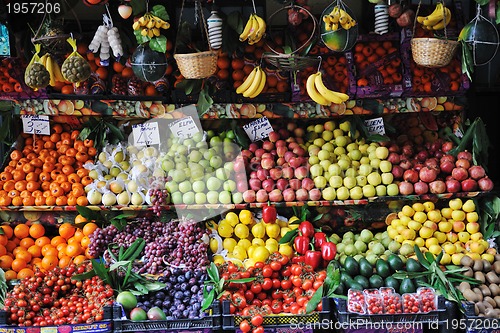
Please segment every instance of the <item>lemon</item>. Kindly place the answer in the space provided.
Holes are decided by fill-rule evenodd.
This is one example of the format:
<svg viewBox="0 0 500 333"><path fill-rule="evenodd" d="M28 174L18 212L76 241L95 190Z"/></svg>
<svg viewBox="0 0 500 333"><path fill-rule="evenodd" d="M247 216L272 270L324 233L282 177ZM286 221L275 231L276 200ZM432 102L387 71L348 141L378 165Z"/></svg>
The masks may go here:
<svg viewBox="0 0 500 333"><path fill-rule="evenodd" d="M475 205L474 201L472 199L468 199L463 205L462 208L465 212L469 213L474 212L476 208Z"/></svg>
<svg viewBox="0 0 500 333"><path fill-rule="evenodd" d="M248 238L249 234L249 230L247 226L241 223L239 223L235 225L234 229L234 233L237 237L241 239L245 239Z"/></svg>
<svg viewBox="0 0 500 333"><path fill-rule="evenodd" d="M259 238L254 238L252 241L252 245L263 246L265 246L265 243L263 239Z"/></svg>
<svg viewBox="0 0 500 333"><path fill-rule="evenodd" d="M429 247L429 252L430 252L435 255L441 254L442 250L441 246L434 244ZM450 259L451 261L451 258Z"/></svg>
<svg viewBox="0 0 500 333"><path fill-rule="evenodd" d="M233 251L235 246L237 245L237 241L233 238L225 238L223 242L223 248L227 250L228 252L232 252Z"/></svg>
<svg viewBox="0 0 500 333"><path fill-rule="evenodd" d="M247 257L247 252L244 248L237 245L233 248L232 254L234 257L241 260L245 260Z"/></svg>
<svg viewBox="0 0 500 333"><path fill-rule="evenodd" d="M215 238L211 238L210 241L210 251L211 249L212 253L216 253L218 250L218 245L219 247L218 240Z"/></svg>
<svg viewBox="0 0 500 333"><path fill-rule="evenodd" d="M288 220L288 224L290 224L296 221L299 221L299 218L297 216L293 216Z"/></svg>
<svg viewBox="0 0 500 333"><path fill-rule="evenodd" d="M435 209L435 206L433 202L429 201L423 203L425 212L429 212Z"/></svg>
<svg viewBox="0 0 500 333"><path fill-rule="evenodd" d="M282 227L280 231L280 236L283 237L285 236L287 232L291 231L292 230L288 227Z"/></svg>
<svg viewBox="0 0 500 333"><path fill-rule="evenodd" d="M280 219L277 219L277 223L281 228L288 227L288 222Z"/></svg>
<svg viewBox="0 0 500 333"><path fill-rule="evenodd" d="M449 201L449 207L454 210L458 210L462 208L462 202L460 198L456 198Z"/></svg>
<svg viewBox="0 0 500 333"><path fill-rule="evenodd" d="M237 214L233 212L230 212L226 214L225 219L230 225L234 227L235 226L240 222Z"/></svg>
<svg viewBox="0 0 500 333"><path fill-rule="evenodd" d="M416 212L413 216L413 220L418 222L423 223L427 220L427 214L424 212ZM219 227L220 229L220 226Z"/></svg>
<svg viewBox="0 0 500 333"><path fill-rule="evenodd" d="M266 229L266 233L268 236L268 237L276 239L277 238L281 235L280 234L281 229L278 224L272 223L274 224L266 224L265 229Z"/></svg>
<svg viewBox="0 0 500 333"><path fill-rule="evenodd" d="M280 244L279 247L278 251L283 255L288 257L292 257L293 255L294 250L293 249L289 244Z"/></svg>
<svg viewBox="0 0 500 333"><path fill-rule="evenodd" d="M411 206L407 205L405 205L404 207L403 205L402 212L403 214L408 217L412 217L415 213L415 211Z"/></svg>
<svg viewBox="0 0 500 333"><path fill-rule="evenodd" d="M252 259L249 258L244 261L244 267L247 269L254 266L255 265L255 261Z"/></svg>
<svg viewBox="0 0 500 333"><path fill-rule="evenodd" d="M484 260L486 260L491 263L490 264L494 262L495 260L494 255L492 254L487 253L483 253L481 256L481 258Z"/></svg>
<svg viewBox="0 0 500 333"><path fill-rule="evenodd" d="M253 216L251 212L250 211L245 209L246 210L241 210L239 214L239 221L244 224L246 225L250 224L253 220Z"/></svg>
<svg viewBox="0 0 500 333"><path fill-rule="evenodd" d="M242 247L246 250L248 250L248 249L252 244L250 240L248 239L240 239L237 244L237 245Z"/></svg>
<svg viewBox="0 0 500 333"><path fill-rule="evenodd" d="M267 240L266 239L265 246L269 251L271 253L278 252L279 246L278 242L274 239L271 238Z"/></svg>
<svg viewBox="0 0 500 333"><path fill-rule="evenodd" d="M298 228L299 226L299 224L290 224L289 222L288 227L292 230L294 230Z"/></svg>
<svg viewBox="0 0 500 333"><path fill-rule="evenodd" d="M222 220L219 224L218 229L219 230L217 230L220 236L223 237L228 238L226 237L231 237L233 233L233 228L226 220Z"/></svg>
<svg viewBox="0 0 500 333"><path fill-rule="evenodd" d="M418 203L418 202L412 205L413 210L416 212L423 212L425 209L424 205L422 203Z"/></svg>
<svg viewBox="0 0 500 333"><path fill-rule="evenodd" d="M466 217L467 222L471 223L476 222L478 221L479 217L477 212L467 212Z"/></svg>
<svg viewBox="0 0 500 333"><path fill-rule="evenodd" d="M264 223L258 223L254 225L251 230L253 236L257 238L262 238L265 236L266 232L266 228L264 225ZM220 229L220 226L219 227Z"/></svg>
<svg viewBox="0 0 500 333"><path fill-rule="evenodd" d="M453 253L451 257L452 259L452 263L455 265L461 265L461 260L464 255L463 253L454 253L454 255Z"/></svg>
<svg viewBox="0 0 500 333"><path fill-rule="evenodd" d="M247 254L249 258L251 258L255 249L259 246L257 245L251 245L247 250Z"/></svg>
<svg viewBox="0 0 500 333"><path fill-rule="evenodd" d="M223 264L225 262L224 258L220 255L217 255L213 256L213 262L216 264Z"/></svg>
<svg viewBox="0 0 500 333"><path fill-rule="evenodd" d="M450 254L446 253L444 253L440 261L440 264L443 265L447 265L451 263L452 261L452 256Z"/></svg>
<svg viewBox="0 0 500 333"><path fill-rule="evenodd" d="M270 254L269 250L264 246L259 246L253 251L252 255L251 259L252 259L256 262L264 262L269 258Z"/></svg>
<svg viewBox="0 0 500 333"><path fill-rule="evenodd" d="M451 215L453 211L454 210L448 207L445 207L441 209L441 214L444 218L449 219L451 219L452 215Z"/></svg>

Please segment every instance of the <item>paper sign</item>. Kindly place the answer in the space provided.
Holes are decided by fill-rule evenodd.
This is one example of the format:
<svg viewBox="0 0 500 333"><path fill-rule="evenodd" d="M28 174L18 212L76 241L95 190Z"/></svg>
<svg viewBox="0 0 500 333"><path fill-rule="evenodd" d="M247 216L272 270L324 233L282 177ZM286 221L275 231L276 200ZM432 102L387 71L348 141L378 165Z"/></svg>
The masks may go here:
<svg viewBox="0 0 500 333"><path fill-rule="evenodd" d="M191 138L195 134L200 132L200 130L195 122L191 116L189 116L184 118L176 120L168 125L172 133L175 137L182 138Z"/></svg>
<svg viewBox="0 0 500 333"><path fill-rule="evenodd" d="M24 115L20 117L22 117L23 127L23 132L27 134L50 135L50 130L49 117L42 115Z"/></svg>
<svg viewBox="0 0 500 333"><path fill-rule="evenodd" d="M381 135L385 135L385 131L384 122L382 117L378 118L377 118L366 120L365 119L364 123L367 128L367 130L370 135L377 134Z"/></svg>
<svg viewBox="0 0 500 333"><path fill-rule="evenodd" d="M133 125L133 129L134 145L139 146L152 145L156 144L160 144L160 138L158 126L158 122L148 122L146 123Z"/></svg>
<svg viewBox="0 0 500 333"><path fill-rule="evenodd" d="M262 140L268 137L270 133L274 131L267 117L263 117L243 126L243 128L252 142Z"/></svg>

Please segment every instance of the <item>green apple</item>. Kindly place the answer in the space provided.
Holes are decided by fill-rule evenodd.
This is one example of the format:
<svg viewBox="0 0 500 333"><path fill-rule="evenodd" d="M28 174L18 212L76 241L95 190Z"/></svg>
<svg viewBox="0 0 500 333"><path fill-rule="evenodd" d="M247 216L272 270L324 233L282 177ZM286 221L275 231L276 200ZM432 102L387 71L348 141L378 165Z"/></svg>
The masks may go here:
<svg viewBox="0 0 500 333"><path fill-rule="evenodd" d="M195 195L195 203L198 204L205 204L207 199L206 194L202 192L197 192Z"/></svg>
<svg viewBox="0 0 500 333"><path fill-rule="evenodd" d="M376 194L376 190L374 186L370 184L367 184L362 188L364 197L371 198L369 197L374 197Z"/></svg>
<svg viewBox="0 0 500 333"><path fill-rule="evenodd" d="M343 122L339 124L339 128L345 132L346 132L346 133L350 131L351 125L349 121L343 121Z"/></svg>
<svg viewBox="0 0 500 333"><path fill-rule="evenodd" d="M377 196L386 196L387 194L387 190L386 186L381 184L381 185L376 186L376 190Z"/></svg>
<svg viewBox="0 0 500 333"><path fill-rule="evenodd" d="M355 187L357 183L356 180L356 178L351 176L348 176L343 179L343 184L347 189L351 189Z"/></svg>
<svg viewBox="0 0 500 333"><path fill-rule="evenodd" d="M183 194L181 192L177 191L173 193L172 193L171 197L174 204L182 204L183 202Z"/></svg>
<svg viewBox="0 0 500 333"><path fill-rule="evenodd" d="M370 164L361 164L358 171L359 175L366 176L367 176L371 173L373 168L372 168Z"/></svg>
<svg viewBox="0 0 500 333"><path fill-rule="evenodd" d="M166 182L165 187L168 191L169 193L173 193L178 191L179 189L178 183L174 182L176 181L171 180L171 181Z"/></svg>
<svg viewBox="0 0 500 333"><path fill-rule="evenodd" d="M212 176L208 178L206 186L209 191L215 191L219 190L222 184L222 181L219 179L215 177Z"/></svg>
<svg viewBox="0 0 500 333"><path fill-rule="evenodd" d="M310 170L311 177L317 177L323 175L323 167L319 164L313 164L315 165L311 165Z"/></svg>
<svg viewBox="0 0 500 333"><path fill-rule="evenodd" d="M188 154L189 161L196 163L200 161L203 157L203 154L198 150L193 150Z"/></svg>
<svg viewBox="0 0 500 333"><path fill-rule="evenodd" d="M179 191L184 194L192 190L192 186L190 181L189 180L185 180L179 184Z"/></svg>
<svg viewBox="0 0 500 333"><path fill-rule="evenodd" d="M329 178L329 182L330 186L336 189L341 188L339 187L343 186L343 178L340 176L332 176Z"/></svg>
<svg viewBox="0 0 500 333"><path fill-rule="evenodd" d="M359 240L357 240L354 244L355 248L357 249L358 253L364 253L366 251L367 247L367 246L363 241Z"/></svg>
<svg viewBox="0 0 500 333"><path fill-rule="evenodd" d="M389 155L389 151L387 147L385 147L379 146L381 147L377 147L375 151L377 158L381 160L385 160L388 156Z"/></svg>
<svg viewBox="0 0 500 333"><path fill-rule="evenodd" d="M327 151L331 153L332 152L334 152L335 147L332 142L327 142L320 148L323 150Z"/></svg>
<svg viewBox="0 0 500 333"><path fill-rule="evenodd" d="M231 193L236 191L236 182L230 178L223 183L223 189L226 191L231 192Z"/></svg>
<svg viewBox="0 0 500 333"><path fill-rule="evenodd" d="M231 193L227 191L221 191L218 198L219 202L223 204L230 204L231 202Z"/></svg>
<svg viewBox="0 0 500 333"><path fill-rule="evenodd" d="M363 229L360 234L360 240L367 244L371 242L372 241L374 237L373 233L369 230L367 229Z"/></svg>
<svg viewBox="0 0 500 333"><path fill-rule="evenodd" d="M366 185L367 185L367 178L365 176L359 175L357 176L356 177L356 181L357 185L362 187Z"/></svg>
<svg viewBox="0 0 500 333"><path fill-rule="evenodd" d="M346 149L343 147L338 146L336 147L335 147L334 151L333 151L335 155L340 156L347 153Z"/></svg>
<svg viewBox="0 0 500 333"><path fill-rule="evenodd" d="M374 169L378 169L380 164L380 159L376 158L372 159L371 158L370 164Z"/></svg>
<svg viewBox="0 0 500 333"><path fill-rule="evenodd" d="M332 187L327 187L322 190L322 196L324 200L332 201L335 200L336 196L336 192L334 188Z"/></svg>
<svg viewBox="0 0 500 333"><path fill-rule="evenodd" d="M322 161L318 164L322 166L320 167L322 167L324 171L327 171L332 163L330 160L324 160Z"/></svg>
<svg viewBox="0 0 500 333"><path fill-rule="evenodd" d="M318 152L318 157L320 161L327 160L330 158L330 152L326 150L323 150L323 149Z"/></svg>
<svg viewBox="0 0 500 333"><path fill-rule="evenodd" d="M216 169L215 174L217 178L223 181L227 180L229 178L230 174L227 170L221 167L220 167Z"/></svg>
<svg viewBox="0 0 500 333"><path fill-rule="evenodd" d="M339 136L335 138L335 142L338 147L345 147L348 143L348 138L345 136Z"/></svg>
<svg viewBox="0 0 500 333"><path fill-rule="evenodd" d="M337 164L340 166L341 170L347 170L350 166L351 165L349 160L343 159L339 159L341 160L338 160Z"/></svg>
<svg viewBox="0 0 500 333"><path fill-rule="evenodd" d="M219 202L219 192L217 191L208 191L206 195L207 199L207 202L211 204L215 204Z"/></svg>
<svg viewBox="0 0 500 333"><path fill-rule="evenodd" d="M382 182L384 185L388 185L393 183L394 177L392 173L390 172L383 172L381 176Z"/></svg>
<svg viewBox="0 0 500 333"><path fill-rule="evenodd" d="M325 177L321 176L316 176L318 177L314 177L314 183L316 187L316 188L321 189L325 188L327 184L327 181Z"/></svg>
<svg viewBox="0 0 500 333"><path fill-rule="evenodd" d="M232 195L232 200L235 204L239 204L243 202L243 194L240 192L233 192Z"/></svg>
<svg viewBox="0 0 500 333"><path fill-rule="evenodd" d="M343 130L342 130L339 128L335 129L333 132L335 140L337 137L344 136L344 134Z"/></svg>
<svg viewBox="0 0 500 333"><path fill-rule="evenodd" d="M323 131L321 134L323 139L326 141L328 141L332 140L334 136L332 131Z"/></svg>
<svg viewBox="0 0 500 333"><path fill-rule="evenodd" d="M308 160L308 161L311 166L316 165L320 162L320 158L319 160L318 156L310 156Z"/></svg>
<svg viewBox="0 0 500 333"><path fill-rule="evenodd" d="M223 165L223 161L221 157L219 156L212 156L210 159L210 166L211 166L215 169L219 168Z"/></svg>
<svg viewBox="0 0 500 333"><path fill-rule="evenodd" d="M355 161L359 161L362 157L362 154L360 150L356 149L349 152L348 155L351 159Z"/></svg>
<svg viewBox="0 0 500 333"><path fill-rule="evenodd" d="M398 185L393 183L394 184L391 184L387 185L387 190L386 188L387 194L387 195L391 196L395 196L399 194L399 189Z"/></svg>
<svg viewBox="0 0 500 333"><path fill-rule="evenodd" d="M204 192L205 188L205 182L200 180L197 180L193 182L192 187L193 191L197 193L199 193Z"/></svg>
<svg viewBox="0 0 500 333"><path fill-rule="evenodd" d="M363 192L361 187L360 186L356 186L351 189L350 190L350 195L351 199L355 200L359 200L363 198Z"/></svg>
<svg viewBox="0 0 500 333"><path fill-rule="evenodd" d="M349 197L350 193L348 188L344 186L343 186L339 188L338 188L336 192L338 201L339 200L347 200Z"/></svg>
<svg viewBox="0 0 500 333"><path fill-rule="evenodd" d="M351 167L346 170L345 169L344 175L347 177L356 177L358 174L357 170L355 168Z"/></svg>
<svg viewBox="0 0 500 333"><path fill-rule="evenodd" d="M175 169L177 170L173 170L172 176L172 180L177 183L180 183L186 179L186 176L183 170L181 170Z"/></svg>
<svg viewBox="0 0 500 333"><path fill-rule="evenodd" d="M387 173L391 172L392 168L392 163L386 160L381 160L379 164L379 167L382 172L383 173Z"/></svg>
<svg viewBox="0 0 500 333"><path fill-rule="evenodd" d="M380 185L382 180L380 174L377 172L371 172L367 177L368 183L374 186Z"/></svg>
<svg viewBox="0 0 500 333"><path fill-rule="evenodd" d="M169 159L164 159L162 162L161 166L163 170L169 172L167 171L171 170L175 168L175 165L173 161Z"/></svg>
<svg viewBox="0 0 500 333"><path fill-rule="evenodd" d="M341 176L343 171L339 164L338 163L334 163L329 166L328 171L329 172L331 176Z"/></svg>

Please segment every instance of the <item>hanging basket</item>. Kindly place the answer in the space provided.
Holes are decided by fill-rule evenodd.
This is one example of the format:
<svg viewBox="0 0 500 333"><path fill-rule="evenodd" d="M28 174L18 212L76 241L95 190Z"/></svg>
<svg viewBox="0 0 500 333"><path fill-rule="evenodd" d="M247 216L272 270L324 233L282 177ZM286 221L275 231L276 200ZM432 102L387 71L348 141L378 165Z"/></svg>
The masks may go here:
<svg viewBox="0 0 500 333"><path fill-rule="evenodd" d="M311 57L300 55L302 52L307 54L307 49L311 46L316 38L318 27L318 23L315 17L306 8L296 5L289 5L281 8L268 17L268 21L271 22L273 17L280 12L292 9L302 10L307 13L312 20L313 24L313 29L308 39L298 48L290 53L286 54L277 51L268 43L266 43L268 47L272 52L265 52L262 57L270 64L282 71L297 71L317 64L318 60L316 57Z"/></svg>
<svg viewBox="0 0 500 333"><path fill-rule="evenodd" d="M411 43L412 57L416 64L425 67L434 68L447 66L452 60L459 45L459 42L447 39L447 30L445 24L444 29L444 39L438 38L412 38ZM413 35L415 35L415 29L421 4L420 0L415 17L413 31ZM446 13L443 6L444 16Z"/></svg>
<svg viewBox="0 0 500 333"><path fill-rule="evenodd" d="M201 29L205 34L209 50L209 51L181 54L176 54L174 50L174 59L175 59L180 72L185 79L201 79L209 77L215 73L217 69L218 52L212 49L209 40L208 30L201 5L200 1L198 0L196 4L201 14L201 19L200 21ZM184 0L183 0L179 20L179 28L182 21L181 20L184 7Z"/></svg>
<svg viewBox="0 0 500 333"><path fill-rule="evenodd" d="M359 34L358 23L354 26L347 30L340 28L335 31L326 31L325 23L321 21L320 29L320 33L321 39L327 48L335 52L343 52L348 51L356 44ZM347 12L350 16L354 18L354 15L351 9L345 5L342 1L338 0L333 2L322 11L321 17L330 14L334 8L338 6L338 7Z"/></svg>

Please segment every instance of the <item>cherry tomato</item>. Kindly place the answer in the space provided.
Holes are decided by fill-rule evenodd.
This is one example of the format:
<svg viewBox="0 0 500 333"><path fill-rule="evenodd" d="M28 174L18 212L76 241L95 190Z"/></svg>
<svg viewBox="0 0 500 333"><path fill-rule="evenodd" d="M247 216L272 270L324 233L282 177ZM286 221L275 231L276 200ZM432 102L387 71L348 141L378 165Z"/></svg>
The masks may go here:
<svg viewBox="0 0 500 333"><path fill-rule="evenodd" d="M284 277L288 277L292 275L290 267L285 267L287 268L283 269L282 268L281 275Z"/></svg>
<svg viewBox="0 0 500 333"><path fill-rule="evenodd" d="M250 331L251 329L250 325L248 321L249 320L243 320L240 324L240 326L239 327L242 332L246 333Z"/></svg>
<svg viewBox="0 0 500 333"><path fill-rule="evenodd" d="M271 265L265 265L262 269L262 276L266 278L267 278L271 277L273 273L273 269L269 266Z"/></svg>
<svg viewBox="0 0 500 333"><path fill-rule="evenodd" d="M301 278L297 276L296 276L292 278L292 284L296 287L301 287L303 282Z"/></svg>
<svg viewBox="0 0 500 333"><path fill-rule="evenodd" d="M273 271L280 271L282 266L280 262L276 261L272 261L274 262L271 262L269 266L270 266Z"/></svg>
<svg viewBox="0 0 500 333"><path fill-rule="evenodd" d="M263 282L262 283L262 290L269 290L273 287L273 283L271 279L269 278L264 278Z"/></svg>
<svg viewBox="0 0 500 333"><path fill-rule="evenodd" d="M274 314L278 314L282 312L283 310L283 305L281 301L277 300L273 300L272 304L271 305L272 310Z"/></svg>
<svg viewBox="0 0 500 333"><path fill-rule="evenodd" d="M252 330L252 333L264 333L264 328L261 326L259 326Z"/></svg>
<svg viewBox="0 0 500 333"><path fill-rule="evenodd" d="M266 265L262 262L258 262L256 263L255 263L254 267L260 269L261 269Z"/></svg>
<svg viewBox="0 0 500 333"><path fill-rule="evenodd" d="M268 298L266 298L266 299L262 301L262 306L268 305L269 307L272 303L272 300Z"/></svg>
<svg viewBox="0 0 500 333"><path fill-rule="evenodd" d="M245 293L245 298L247 301L247 303L251 302L254 299L255 295L251 290L247 290Z"/></svg>
<svg viewBox="0 0 500 333"><path fill-rule="evenodd" d="M285 290L287 290L291 288L292 287L292 283L291 280L287 279L283 279L285 280L281 280L281 288Z"/></svg>
<svg viewBox="0 0 500 333"><path fill-rule="evenodd" d="M281 287L281 283L280 279L276 278L273 278L272 281L274 290L275 289L279 289Z"/></svg>
<svg viewBox="0 0 500 333"><path fill-rule="evenodd" d="M290 313L294 314L298 314L300 307L297 303L293 303L292 305L291 303L290 309Z"/></svg>
<svg viewBox="0 0 500 333"><path fill-rule="evenodd" d="M257 294L261 292L262 291L262 287L260 283L254 281L252 284L251 288L249 289L255 294Z"/></svg>
<svg viewBox="0 0 500 333"><path fill-rule="evenodd" d="M304 290L308 290L312 288L313 287L313 283L312 280L308 279L304 279L302 283L302 289Z"/></svg>
<svg viewBox="0 0 500 333"><path fill-rule="evenodd" d="M298 276L302 274L302 268L301 266L297 264L293 264L290 269L291 273L294 275Z"/></svg>

